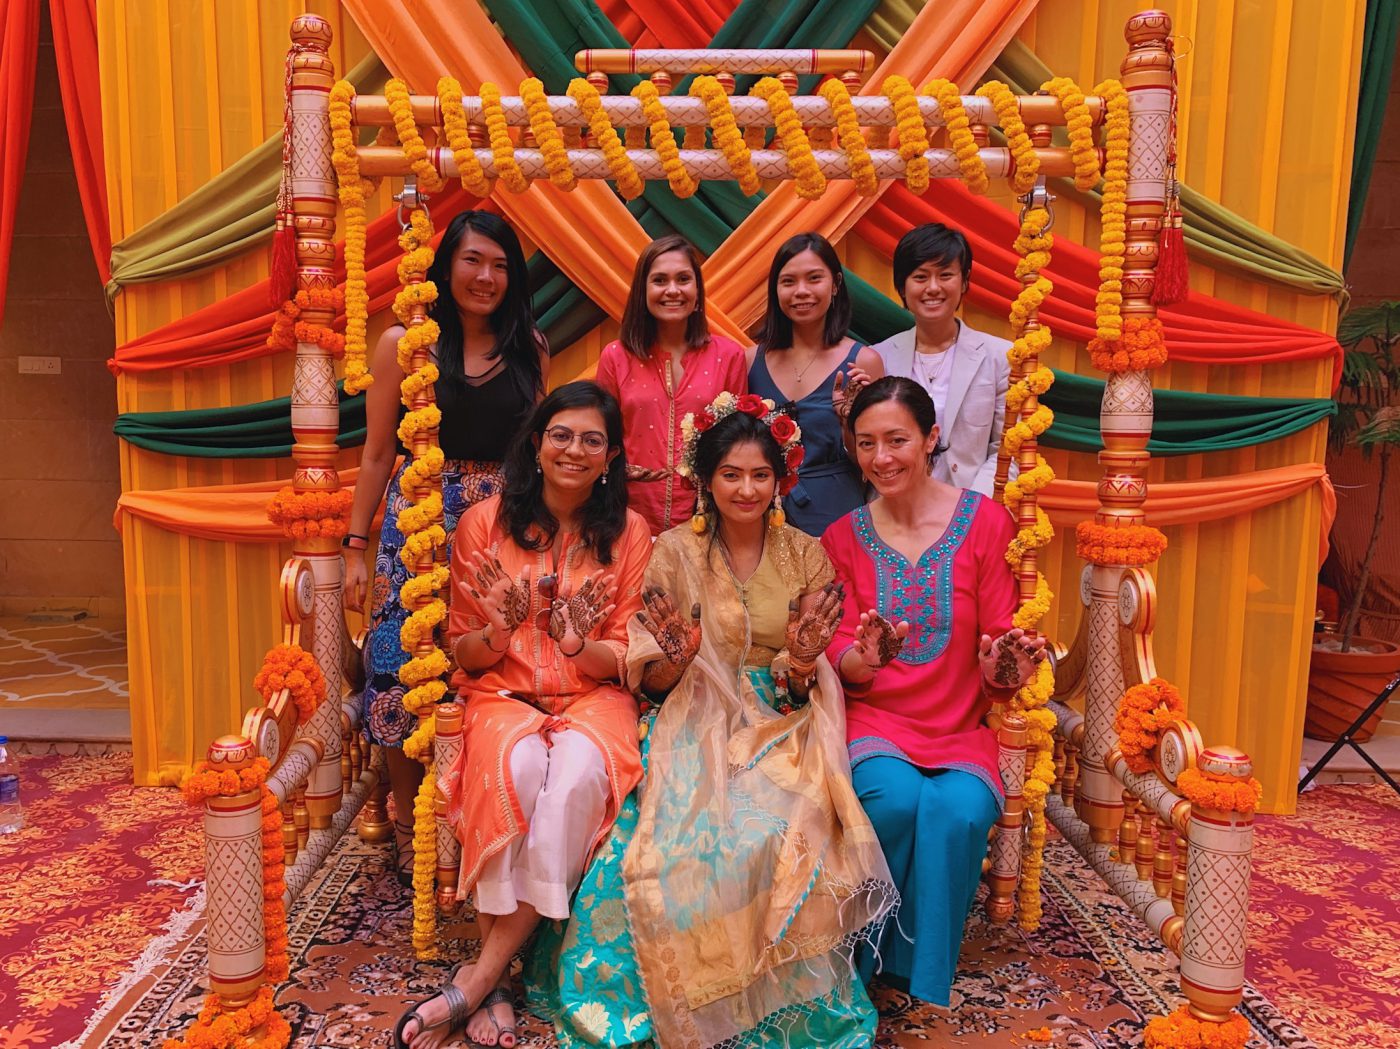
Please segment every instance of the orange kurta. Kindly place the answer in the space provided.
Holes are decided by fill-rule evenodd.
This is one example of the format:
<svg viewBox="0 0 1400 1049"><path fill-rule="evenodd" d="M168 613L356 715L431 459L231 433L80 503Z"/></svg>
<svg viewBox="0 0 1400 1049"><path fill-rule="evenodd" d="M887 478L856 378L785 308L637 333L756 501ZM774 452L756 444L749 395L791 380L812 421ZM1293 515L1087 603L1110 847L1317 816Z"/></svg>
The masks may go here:
<svg viewBox="0 0 1400 1049"><path fill-rule="evenodd" d="M451 567L454 590L448 630L450 640L486 624L479 602L455 586L467 574L469 553L479 549L495 555L509 577L518 577L524 565L530 565L532 585L530 617L516 630L502 659L483 673L455 672L452 682L465 706L462 755L452 769L442 770L440 783L449 799L449 816L462 847L458 897L463 898L474 885L486 860L525 832L527 826L509 771L509 755L516 742L535 732L545 736L567 727L587 736L604 756L611 786L605 818L593 840L594 848L609 830L623 801L642 779L634 696L617 683L597 681L581 674L545 631L534 626L546 606L534 582L554 569L549 551L523 551L498 522L499 495L475 504L459 519ZM561 588L574 589L588 574L600 569L615 576L613 612L592 637L613 649L623 676L628 639L628 621L641 609L640 588L651 549L650 530L641 516L628 510L626 527L614 546L612 564L602 565L573 533L564 533L557 571Z"/></svg>

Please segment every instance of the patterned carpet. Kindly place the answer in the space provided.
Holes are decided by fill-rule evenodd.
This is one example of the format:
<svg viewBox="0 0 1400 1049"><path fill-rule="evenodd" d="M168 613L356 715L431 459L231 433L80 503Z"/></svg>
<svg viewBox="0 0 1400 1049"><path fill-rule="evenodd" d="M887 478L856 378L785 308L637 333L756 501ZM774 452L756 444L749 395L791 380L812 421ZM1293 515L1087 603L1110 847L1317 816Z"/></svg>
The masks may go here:
<svg viewBox="0 0 1400 1049"><path fill-rule="evenodd" d="M171 790L130 787L130 758L42 758L26 759L21 771L29 828L0 840L0 877L15 888L0 901L0 1049L70 1046L147 1047L185 1027L203 994L202 893L194 886L202 861L197 819ZM1400 920L1400 899L1393 888L1400 863L1393 846L1397 806L1376 788L1324 788L1307 797L1299 818L1265 820L1257 840L1256 906L1247 1013L1257 1047L1313 1045L1283 1017L1296 1018L1322 1048L1377 1049L1397 1045L1394 942L1383 935ZM1046 1025L1056 1047L1116 1049L1140 1044L1141 1023L1179 1003L1171 959L1062 841L1048 848L1045 922L1033 938L972 919L957 987L964 1000L956 1015L942 1015L893 992L881 992L881 1046L1028 1046L1027 1032ZM338 849L291 915L292 978L277 999L295 1031L294 1046L388 1046L393 1023L407 1002L430 993L445 967L414 964L405 948L411 918L403 892L387 874L387 850L362 846L352 837ZM522 1045L552 1045L546 1025L525 1017ZM465 950L475 926L463 920L445 930L457 952Z"/></svg>
<svg viewBox="0 0 1400 1049"><path fill-rule="evenodd" d="M0 619L0 709L9 704L21 705L25 709L125 709L129 703L125 632L121 629L106 629L91 621L38 624L19 619Z"/></svg>

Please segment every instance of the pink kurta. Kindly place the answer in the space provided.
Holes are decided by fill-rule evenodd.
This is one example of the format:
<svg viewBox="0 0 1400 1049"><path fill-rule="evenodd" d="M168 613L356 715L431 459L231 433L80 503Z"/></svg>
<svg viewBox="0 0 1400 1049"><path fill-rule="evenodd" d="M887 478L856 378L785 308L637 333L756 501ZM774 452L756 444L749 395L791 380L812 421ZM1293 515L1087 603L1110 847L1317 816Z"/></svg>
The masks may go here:
<svg viewBox="0 0 1400 1049"><path fill-rule="evenodd" d="M892 623L908 619L911 630L901 655L864 686L847 686L847 734L852 765L877 754L894 755L925 769L956 768L977 775L1001 799L995 737L984 721L994 694L985 686L976 652L983 633L995 638L1009 629L1017 598L1014 576L1003 555L1016 528L1007 510L975 492L965 491L944 534L912 565L878 537L868 507L860 507L831 526L821 540L846 591L844 618L828 651L834 666L851 646L860 614L873 608Z"/></svg>
<svg viewBox="0 0 1400 1049"><path fill-rule="evenodd" d="M536 732L546 738L563 727L580 731L599 748L607 767L611 794L604 821L593 838L594 845L607 833L623 801L641 779L636 703L631 693L615 682L600 682L583 676L536 621L545 604L534 582L556 570L560 587L571 591L589 574L600 569L615 576L613 613L596 629L592 639L611 647L618 661L620 681L625 670L629 620L641 609L640 586L651 548L651 538L641 517L629 511L625 529L614 545L612 563L602 566L573 533L564 534L557 568L552 568L549 550L523 551L497 521L500 495L473 505L459 520L452 557L453 600L448 622L449 641L486 624L479 602L454 585L468 574L468 555L477 550L495 554L507 575L517 579L524 565L531 565L531 613L513 635L503 658L485 671L469 673L458 668L451 681L465 705L462 755L453 770L441 770L440 780L449 796L449 816L462 846L459 896L473 886L485 861L526 831L525 819L509 773L509 753L518 741Z"/></svg>
<svg viewBox="0 0 1400 1049"><path fill-rule="evenodd" d="M673 390L669 354L655 353L645 362L635 357L616 340L605 347L599 359L595 381L619 400L623 416L625 453L628 463L650 469L672 470L662 481L629 481L629 506L645 518L654 536L686 520L694 513L695 490L689 482L674 473L682 452L681 422L687 413L698 413L724 390L740 395L747 392L747 370L743 348L724 336L712 335L706 346L683 354L681 380Z"/></svg>

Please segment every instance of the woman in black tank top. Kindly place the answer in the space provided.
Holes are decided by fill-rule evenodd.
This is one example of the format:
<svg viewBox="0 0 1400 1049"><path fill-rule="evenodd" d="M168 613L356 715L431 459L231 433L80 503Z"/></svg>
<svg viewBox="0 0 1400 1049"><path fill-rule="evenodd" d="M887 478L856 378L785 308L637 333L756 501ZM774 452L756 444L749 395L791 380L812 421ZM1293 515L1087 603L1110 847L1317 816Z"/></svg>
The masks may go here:
<svg viewBox="0 0 1400 1049"><path fill-rule="evenodd" d="M524 255L514 231L494 213L469 210L455 217L447 227L427 277L439 291L430 313L442 331L433 352L440 372L434 388L441 413L440 440L445 459L442 481L449 560L456 521L465 508L501 490L501 463L508 443L544 391L548 353L531 315ZM400 881L410 886L413 866L411 811L424 768L404 755L401 746L418 721L404 708L398 672L405 659L399 629L408 616L398 594L409 573L398 557L405 540L397 525L399 514L408 504L398 485L409 458L394 472L396 458L405 453L396 436L401 411L396 344L404 329L396 324L380 336L371 367L377 381L367 390L367 434L347 535L344 596L347 609L369 612L365 655L367 674L362 720L372 740L385 748L396 813L397 870ZM387 493L387 498L374 566L372 592L362 550L368 546L373 517Z"/></svg>

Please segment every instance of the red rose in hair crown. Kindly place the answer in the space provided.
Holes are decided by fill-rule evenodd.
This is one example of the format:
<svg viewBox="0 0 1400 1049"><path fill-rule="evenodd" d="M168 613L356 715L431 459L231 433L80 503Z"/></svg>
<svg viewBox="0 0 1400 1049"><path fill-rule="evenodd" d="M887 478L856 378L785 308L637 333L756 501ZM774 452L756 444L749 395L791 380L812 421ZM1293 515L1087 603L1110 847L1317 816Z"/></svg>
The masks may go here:
<svg viewBox="0 0 1400 1049"><path fill-rule="evenodd" d="M804 460L805 456L805 449L800 445L795 445L787 450L785 460L785 464L789 474L795 474Z"/></svg>
<svg viewBox="0 0 1400 1049"><path fill-rule="evenodd" d="M771 435L781 445L786 446L797 434L797 425L789 415L782 413L775 413L770 428Z"/></svg>
<svg viewBox="0 0 1400 1049"><path fill-rule="evenodd" d="M694 424L696 432L704 432L713 426L717 420L714 413L711 408L707 407L695 418Z"/></svg>
<svg viewBox="0 0 1400 1049"><path fill-rule="evenodd" d="M769 407L762 398L755 394L749 393L738 397L737 407L738 411L760 419L769 413Z"/></svg>

